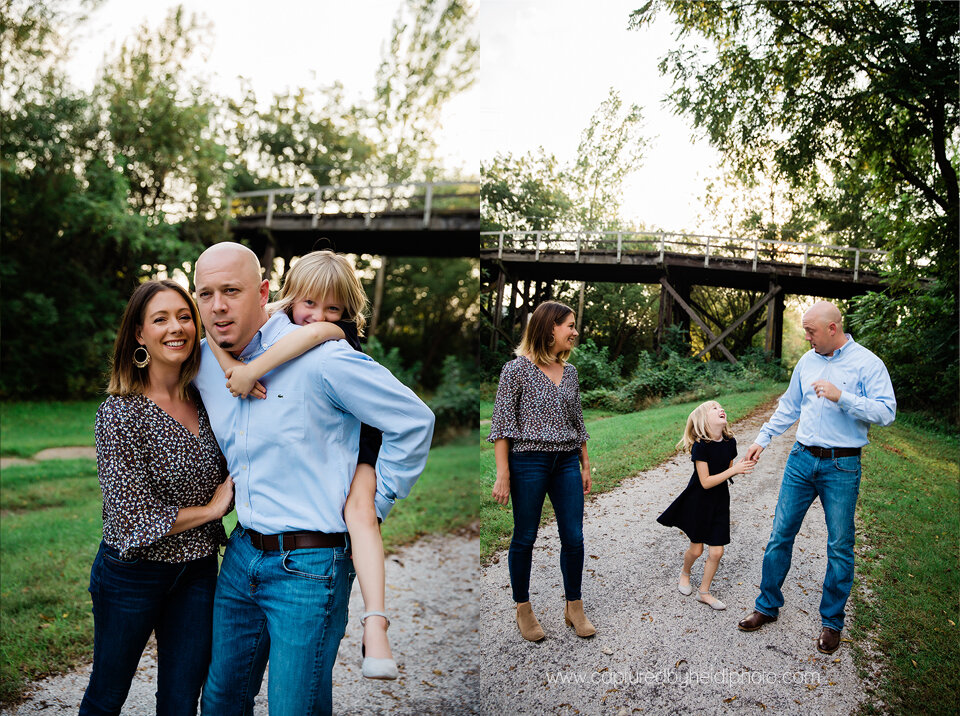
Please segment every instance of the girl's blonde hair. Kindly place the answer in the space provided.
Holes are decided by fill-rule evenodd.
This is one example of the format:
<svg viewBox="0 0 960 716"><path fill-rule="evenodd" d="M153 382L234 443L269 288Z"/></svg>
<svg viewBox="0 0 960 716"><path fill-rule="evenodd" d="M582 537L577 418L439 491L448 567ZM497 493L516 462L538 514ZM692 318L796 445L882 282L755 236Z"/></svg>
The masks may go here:
<svg viewBox="0 0 960 716"><path fill-rule="evenodd" d="M707 412L712 406L721 407L717 401L706 401L693 410L688 417L681 440L677 444L675 448L688 451L697 440L712 441L707 429ZM732 438L733 436L728 424L724 424L722 431L723 438Z"/></svg>
<svg viewBox="0 0 960 716"><path fill-rule="evenodd" d="M312 300L321 301L330 296L343 307L343 320L356 322L358 335L362 336L366 320L364 314L368 301L367 297L356 275L353 265L344 256L328 250L312 252L300 258L285 275L284 282L274 301L266 306L268 312L284 311L292 318L292 305L300 300Z"/></svg>
<svg viewBox="0 0 960 716"><path fill-rule="evenodd" d="M523 333L520 344L515 350L516 356L526 356L536 363L543 365L548 365L554 362L554 355L551 350L554 341L553 334L554 327L565 321L568 317L573 315L573 310L564 304L554 301L545 301L537 306L530 318ZM571 350L564 350L555 354L557 362L564 363L570 355Z"/></svg>

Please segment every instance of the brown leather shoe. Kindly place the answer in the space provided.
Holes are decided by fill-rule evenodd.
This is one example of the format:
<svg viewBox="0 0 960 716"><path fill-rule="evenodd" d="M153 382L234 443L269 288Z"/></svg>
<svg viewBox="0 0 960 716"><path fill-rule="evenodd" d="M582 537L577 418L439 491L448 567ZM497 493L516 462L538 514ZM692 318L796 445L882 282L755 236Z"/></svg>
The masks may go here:
<svg viewBox="0 0 960 716"><path fill-rule="evenodd" d="M771 617L759 611L754 611L752 614L738 623L738 628L743 631L749 632L756 631L766 623L778 621L776 617Z"/></svg>
<svg viewBox="0 0 960 716"><path fill-rule="evenodd" d="M839 648L841 641L841 632L829 627L823 627L820 635L817 641L817 648L819 652L826 654L833 654Z"/></svg>
<svg viewBox="0 0 960 716"><path fill-rule="evenodd" d="M566 625L575 627L576 634L580 637L587 637L592 636L597 632L594 626L589 620L584 613L582 600L566 601L564 613L564 617Z"/></svg>

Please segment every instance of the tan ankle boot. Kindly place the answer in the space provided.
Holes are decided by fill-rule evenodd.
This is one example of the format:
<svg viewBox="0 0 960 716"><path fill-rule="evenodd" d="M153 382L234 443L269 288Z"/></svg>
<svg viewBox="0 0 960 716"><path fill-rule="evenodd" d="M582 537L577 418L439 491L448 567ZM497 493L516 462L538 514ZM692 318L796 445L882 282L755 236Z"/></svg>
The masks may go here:
<svg viewBox="0 0 960 716"><path fill-rule="evenodd" d="M531 603L528 601L516 604L516 618L521 634L524 639L531 641L538 641L544 638L545 634L532 610Z"/></svg>
<svg viewBox="0 0 960 716"><path fill-rule="evenodd" d="M583 637L588 637L596 634L596 629L586 616L583 610L583 604L581 599L574 601L567 601L564 612L564 618L567 625L574 627L578 636Z"/></svg>

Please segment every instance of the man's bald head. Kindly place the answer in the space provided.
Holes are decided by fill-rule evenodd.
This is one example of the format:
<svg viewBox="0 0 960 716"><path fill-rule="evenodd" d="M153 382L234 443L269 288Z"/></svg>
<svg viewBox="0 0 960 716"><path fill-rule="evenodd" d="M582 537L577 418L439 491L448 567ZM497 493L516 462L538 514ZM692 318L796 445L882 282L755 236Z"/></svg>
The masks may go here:
<svg viewBox="0 0 960 716"><path fill-rule="evenodd" d="M229 267L238 279L251 280L257 283L261 280L260 263L255 253L247 247L237 243L229 242L221 242L208 247L198 258L195 265L195 279L197 279L203 270Z"/></svg>
<svg viewBox="0 0 960 716"><path fill-rule="evenodd" d="M805 337L816 352L828 356L832 355L834 351L844 345L847 339L842 329L842 316L835 304L827 301L818 301L803 314L801 323L805 333Z"/></svg>
<svg viewBox="0 0 960 716"><path fill-rule="evenodd" d="M268 318L264 308L269 296L268 281L260 279L260 266L256 254L248 248L236 243L224 242L213 245L205 250L197 260L195 267L195 285L198 305L208 339L213 340L224 349L237 353L241 352Z"/></svg>

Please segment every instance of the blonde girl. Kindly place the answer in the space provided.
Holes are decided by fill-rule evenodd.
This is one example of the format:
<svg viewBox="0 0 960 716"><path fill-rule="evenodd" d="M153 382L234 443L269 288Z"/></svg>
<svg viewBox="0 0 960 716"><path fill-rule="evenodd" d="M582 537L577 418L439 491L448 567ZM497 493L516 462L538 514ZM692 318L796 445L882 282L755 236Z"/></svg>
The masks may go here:
<svg viewBox="0 0 960 716"><path fill-rule="evenodd" d="M344 339L360 352L359 336L363 333L367 298L351 264L344 256L325 250L313 252L299 259L289 271L275 301L267 306L268 313L285 312L294 324L304 327L286 335L259 357L247 364L238 361L210 341L210 345L227 377L227 386L235 397L266 397L265 387L257 381L273 369L325 341ZM383 546L374 504L377 479L375 467L382 433L364 423L361 428L358 463L344 510L344 517L350 536L354 564L365 607L361 620L364 630L362 645L363 658L362 671L364 678L396 679L398 672L386 634L389 620L385 610L385 586Z"/></svg>
<svg viewBox="0 0 960 716"><path fill-rule="evenodd" d="M688 486L656 520L663 525L680 527L690 539L690 545L684 554L678 589L685 596L690 595L693 589L690 583L691 568L703 552L704 542L710 546L697 599L716 610L726 609L725 604L710 594L710 587L726 545L730 540L730 518L728 480L738 474L745 474L752 471L757 461L744 459L735 464L734 459L737 453L736 442L728 426L724 409L715 401L707 401L695 408L689 416L677 448L690 452L695 467Z"/></svg>

